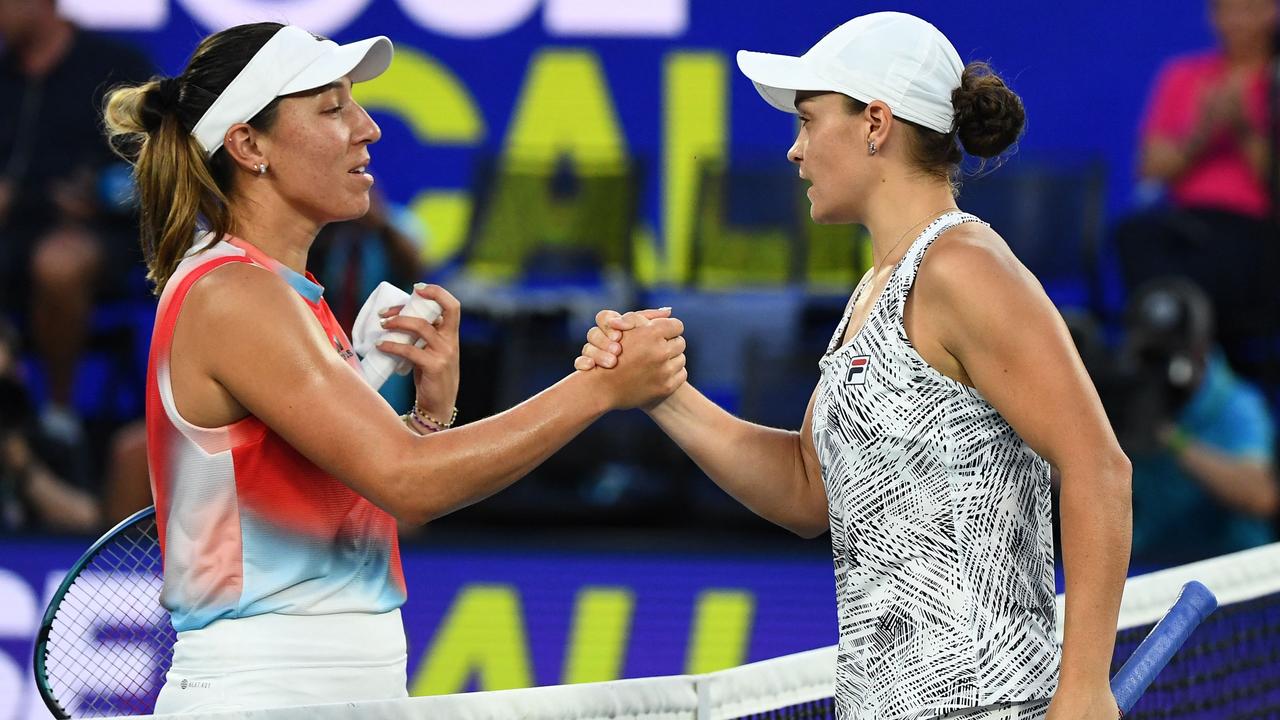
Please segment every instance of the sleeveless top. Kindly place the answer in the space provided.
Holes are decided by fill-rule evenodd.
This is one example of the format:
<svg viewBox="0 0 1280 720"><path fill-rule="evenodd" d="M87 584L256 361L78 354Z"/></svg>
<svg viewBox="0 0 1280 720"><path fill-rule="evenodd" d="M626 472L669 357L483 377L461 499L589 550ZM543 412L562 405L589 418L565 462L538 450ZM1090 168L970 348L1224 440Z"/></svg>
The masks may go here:
<svg viewBox="0 0 1280 720"><path fill-rule="evenodd" d="M853 307L851 303L822 360L811 428L828 496L840 632L836 678L837 715L850 720L929 718L968 708L1051 697L1056 687L1060 650L1056 635L1049 468L978 391L937 372L915 351L904 328L903 311L925 252L944 230L979 218L955 210L930 223L908 248L860 330L847 345L840 347Z"/></svg>
<svg viewBox="0 0 1280 720"><path fill-rule="evenodd" d="M250 263L275 273L303 297L338 353L359 370L349 342L322 297L323 288L242 241L231 237L204 251L193 250L182 260L160 297L151 346L147 380L146 419L149 469L163 557L164 579L161 600L178 632L199 629L218 619L248 617L262 614L321 615L336 613L383 613L401 607L406 597L395 519L312 463L254 415L227 426L203 429L186 421L177 410L170 381L170 352L176 321L189 289L204 275L230 262Z"/></svg>

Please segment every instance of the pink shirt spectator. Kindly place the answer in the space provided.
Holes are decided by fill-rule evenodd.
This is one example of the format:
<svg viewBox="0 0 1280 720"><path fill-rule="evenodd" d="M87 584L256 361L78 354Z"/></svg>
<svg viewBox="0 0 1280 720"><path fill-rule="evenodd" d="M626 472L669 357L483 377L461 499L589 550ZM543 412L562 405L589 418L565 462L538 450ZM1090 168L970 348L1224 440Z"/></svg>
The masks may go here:
<svg viewBox="0 0 1280 720"><path fill-rule="evenodd" d="M1267 184L1255 174L1240 143L1224 128L1211 138L1208 146L1199 159L1168 187L1172 201L1180 207L1224 210L1259 218L1268 218L1270 210ZM1143 126L1143 141L1155 138L1184 141L1195 131L1205 93L1227 81L1228 68L1223 55L1214 51L1172 59L1162 70L1157 79ZM1264 72L1260 69L1247 83L1245 91L1245 119L1258 133L1265 133L1267 124L1267 91Z"/></svg>

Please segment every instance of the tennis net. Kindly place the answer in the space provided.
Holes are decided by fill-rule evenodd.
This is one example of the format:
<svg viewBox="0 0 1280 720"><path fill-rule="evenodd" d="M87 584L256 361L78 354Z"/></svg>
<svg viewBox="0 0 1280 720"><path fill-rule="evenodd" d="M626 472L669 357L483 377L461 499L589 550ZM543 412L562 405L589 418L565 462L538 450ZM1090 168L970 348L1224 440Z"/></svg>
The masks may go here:
<svg viewBox="0 0 1280 720"><path fill-rule="evenodd" d="M1205 620L1149 688L1128 717L1230 720L1249 718L1280 718L1280 543L1133 578L1128 582L1119 622L1113 671L1125 660L1172 601L1183 583L1198 578L1218 596L1219 608Z"/></svg>
<svg viewBox="0 0 1280 720"><path fill-rule="evenodd" d="M629 718L648 720L816 720L835 717L833 699L835 647L828 647L712 673L382 701L218 714L219 720L334 720L356 716L404 720L445 717L466 720L494 720L517 717L531 720ZM1189 719L1280 718L1280 543L1133 578L1127 584L1118 629L1115 671L1173 602L1184 583L1196 578L1217 594L1221 607L1200 626L1131 712L1131 718L1185 718Z"/></svg>

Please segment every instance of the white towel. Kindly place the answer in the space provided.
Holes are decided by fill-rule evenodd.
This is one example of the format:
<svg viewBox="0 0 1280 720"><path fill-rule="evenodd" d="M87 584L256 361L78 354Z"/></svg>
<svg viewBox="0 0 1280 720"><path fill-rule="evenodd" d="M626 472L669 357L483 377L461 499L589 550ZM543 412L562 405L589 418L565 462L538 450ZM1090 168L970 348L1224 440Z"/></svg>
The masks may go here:
<svg viewBox="0 0 1280 720"><path fill-rule="evenodd" d="M405 375L413 368L411 364L397 356L389 355L377 349L377 345L385 339L389 339L404 342L408 339L403 332L382 328L380 313L391 307L408 303L411 297L408 293L383 280L365 302L357 316L352 332L353 349L362 359L361 366L364 378L368 384L377 391L393 373ZM420 338L416 343L420 348L424 343Z"/></svg>
<svg viewBox="0 0 1280 720"><path fill-rule="evenodd" d="M378 285L365 302L357 316L352 331L353 350L363 359L372 352L390 331L380 326L380 313L391 307L405 304L409 299L408 293L387 282L383 281Z"/></svg>

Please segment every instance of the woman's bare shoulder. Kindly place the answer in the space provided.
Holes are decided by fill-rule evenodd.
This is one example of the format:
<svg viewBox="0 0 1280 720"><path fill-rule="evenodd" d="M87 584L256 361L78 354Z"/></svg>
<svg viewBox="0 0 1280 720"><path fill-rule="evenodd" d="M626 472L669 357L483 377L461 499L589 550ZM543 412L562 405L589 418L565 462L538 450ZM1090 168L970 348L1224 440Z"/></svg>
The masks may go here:
<svg viewBox="0 0 1280 720"><path fill-rule="evenodd" d="M305 305L293 290L274 272L249 262L229 262L209 271L191 286L183 303L182 316L196 316L208 322L244 322L254 318L267 318L286 319L290 314L307 313Z"/></svg>
<svg viewBox="0 0 1280 720"><path fill-rule="evenodd" d="M195 282L189 291L178 319L175 335L183 336L187 348L201 354L205 359L201 364L216 377L232 366L243 366L245 358L251 358L260 371L267 372L280 348L290 348L293 355L311 355L310 349L319 350L325 347L323 333L306 303L289 285L271 270L249 263L231 262L212 270Z"/></svg>
<svg viewBox="0 0 1280 720"><path fill-rule="evenodd" d="M967 222L952 227L944 231L930 247L920 268L920 276L936 280L940 276L971 276L975 273L984 274L1015 271L1021 269L1021 265L1005 240L995 230L985 223Z"/></svg>

